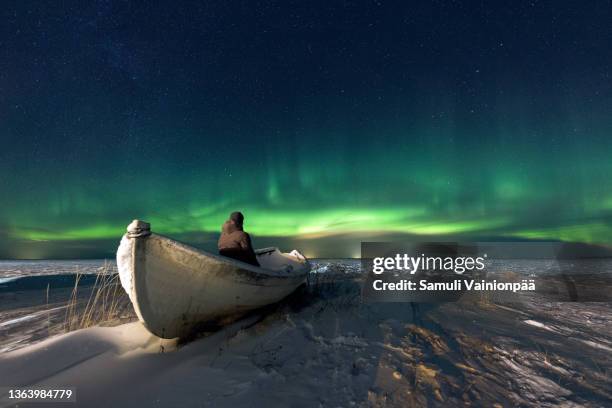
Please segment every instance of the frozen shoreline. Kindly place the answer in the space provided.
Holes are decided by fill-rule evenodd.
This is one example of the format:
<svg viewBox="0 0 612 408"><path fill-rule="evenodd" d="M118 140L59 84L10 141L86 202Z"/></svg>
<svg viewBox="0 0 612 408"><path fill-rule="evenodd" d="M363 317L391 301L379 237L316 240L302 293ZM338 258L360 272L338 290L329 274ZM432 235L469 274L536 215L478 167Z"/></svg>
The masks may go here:
<svg viewBox="0 0 612 408"><path fill-rule="evenodd" d="M475 405L556 405L601 406L612 398L610 350L612 346L612 316L610 304L563 303L557 304L526 299L524 304L501 305L463 302L438 305L399 303L361 303L359 283L349 276L337 277L318 284L312 292L295 296L263 314L254 315L175 348L173 343L153 337L137 322L111 327L94 327L50 338L39 343L0 355L0 378L8 378L16 386L48 385L76 387L78 406L247 406L408 406L412 405L455 406L469 402Z"/></svg>

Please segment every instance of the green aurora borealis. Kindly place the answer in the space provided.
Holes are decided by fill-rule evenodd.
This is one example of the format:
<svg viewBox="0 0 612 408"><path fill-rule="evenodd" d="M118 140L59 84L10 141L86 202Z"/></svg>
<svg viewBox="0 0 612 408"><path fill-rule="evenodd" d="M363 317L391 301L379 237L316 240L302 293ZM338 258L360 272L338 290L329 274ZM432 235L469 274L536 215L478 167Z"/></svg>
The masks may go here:
<svg viewBox="0 0 612 408"><path fill-rule="evenodd" d="M242 210L255 244L300 245L311 256L355 256L360 240L396 238L409 235L503 239L540 239L612 244L612 56L606 45L611 36L605 12L562 9L556 21L544 18L554 11L521 9L515 13L535 13L527 23L503 15L503 10L493 10L499 21L483 20L484 10L444 9L455 17L452 23L436 20L429 4L410 9L335 8L320 3L321 11L291 9L277 4L254 14L252 9L231 12L219 4L203 9L131 11L117 4L84 8L70 15L57 10L31 10L25 5L7 14L8 27L3 32L0 120L0 257L29 258L111 256L127 224L134 218L148 220L154 231L212 249L220 226L231 210Z"/></svg>

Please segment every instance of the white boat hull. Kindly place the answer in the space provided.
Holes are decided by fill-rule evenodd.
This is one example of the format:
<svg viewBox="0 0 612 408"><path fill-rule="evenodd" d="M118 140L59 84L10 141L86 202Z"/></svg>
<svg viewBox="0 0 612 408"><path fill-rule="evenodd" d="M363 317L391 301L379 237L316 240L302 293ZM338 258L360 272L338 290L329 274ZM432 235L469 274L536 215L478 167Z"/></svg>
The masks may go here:
<svg viewBox="0 0 612 408"><path fill-rule="evenodd" d="M239 315L251 310L280 301L304 282L311 266L297 250L287 255L274 248L255 252L262 267L257 267L235 260L206 252L150 232L141 235L128 232L123 237L117 253L117 262L122 285L128 294L139 319L149 331L162 338L186 337L199 323L214 321L230 316Z"/></svg>

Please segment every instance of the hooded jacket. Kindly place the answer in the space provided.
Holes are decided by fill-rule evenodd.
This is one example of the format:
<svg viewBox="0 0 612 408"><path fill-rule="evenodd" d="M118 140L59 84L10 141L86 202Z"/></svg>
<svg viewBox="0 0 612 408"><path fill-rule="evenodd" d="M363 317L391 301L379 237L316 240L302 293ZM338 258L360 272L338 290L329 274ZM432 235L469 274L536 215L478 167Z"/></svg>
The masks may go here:
<svg viewBox="0 0 612 408"><path fill-rule="evenodd" d="M252 265L259 266L256 256L252 247L251 240L249 234L243 231L243 228L236 225L234 221L230 219L223 223L221 235L218 241L218 247L220 255L236 259L248 263Z"/></svg>

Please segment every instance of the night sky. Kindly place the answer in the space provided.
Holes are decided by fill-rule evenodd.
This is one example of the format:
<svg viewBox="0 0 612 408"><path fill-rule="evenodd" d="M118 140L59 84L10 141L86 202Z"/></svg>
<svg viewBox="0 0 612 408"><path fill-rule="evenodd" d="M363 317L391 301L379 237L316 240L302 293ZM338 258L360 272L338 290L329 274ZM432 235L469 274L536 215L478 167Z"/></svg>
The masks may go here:
<svg viewBox="0 0 612 408"><path fill-rule="evenodd" d="M153 230L210 249L229 211L242 210L256 246L275 244L284 249L297 245L310 256L356 256L360 240L384 240L413 235L507 239L547 239L610 244L612 240L612 9L610 1L446 2L223 1L187 2L3 2L0 29L0 257L31 258L112 256L126 225L135 217L151 222Z"/></svg>

